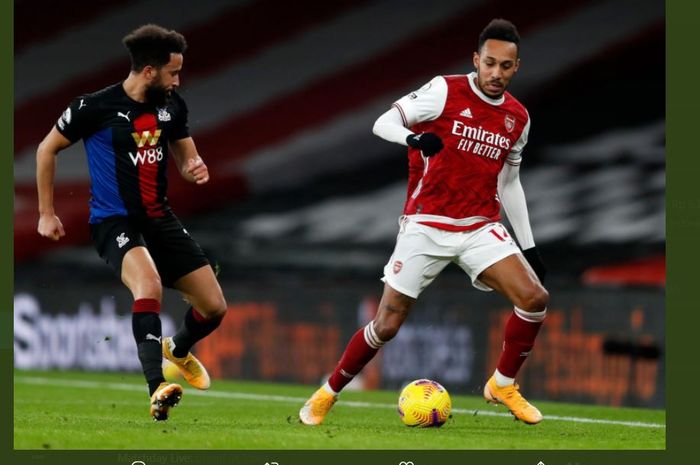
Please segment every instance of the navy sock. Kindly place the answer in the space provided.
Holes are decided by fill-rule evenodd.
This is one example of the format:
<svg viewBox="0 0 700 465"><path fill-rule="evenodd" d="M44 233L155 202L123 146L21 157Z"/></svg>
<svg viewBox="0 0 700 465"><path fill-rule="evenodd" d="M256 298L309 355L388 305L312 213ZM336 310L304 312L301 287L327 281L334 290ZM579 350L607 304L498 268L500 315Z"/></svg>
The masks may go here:
<svg viewBox="0 0 700 465"><path fill-rule="evenodd" d="M162 371L162 347L161 342L162 334L161 321L159 316L160 304L156 299L139 299L134 302L132 317L132 330L137 346L138 355L149 389L149 394L152 395L161 383L165 381Z"/></svg>
<svg viewBox="0 0 700 465"><path fill-rule="evenodd" d="M173 341L175 345L173 351L173 355L178 358L185 357L195 343L207 336L219 326L222 320L221 317L207 320L198 312L191 307L187 311L182 325L178 331L173 337Z"/></svg>

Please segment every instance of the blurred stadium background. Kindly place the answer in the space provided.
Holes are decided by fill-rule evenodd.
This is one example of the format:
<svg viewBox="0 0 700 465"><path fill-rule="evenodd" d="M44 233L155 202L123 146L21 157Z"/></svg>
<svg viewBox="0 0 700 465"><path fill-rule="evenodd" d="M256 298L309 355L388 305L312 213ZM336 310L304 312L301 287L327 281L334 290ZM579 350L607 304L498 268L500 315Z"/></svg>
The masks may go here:
<svg viewBox="0 0 700 465"><path fill-rule="evenodd" d="M514 20L522 35L521 68L510 90L528 107L533 123L521 173L536 240L549 270L548 285L552 298L548 319L519 381L529 398L647 407L665 407L664 321L665 251L664 4L659 0L544 0L336 1L210 0L195 3L182 0L71 2L69 16L63 3L46 0L15 1L15 367L25 369L139 370L130 324L130 296L95 253L88 241L87 212L89 185L82 143L59 155L55 206L68 235L56 245L36 235L35 147L73 97L125 78L130 65L120 37L142 23L153 22L182 31L188 40L181 91L189 105L191 133L214 176L205 188L186 184L171 169L170 198L174 209L217 265L231 310L219 331L196 348L215 377L317 384L330 372L352 333L374 315L381 291L380 273L392 250L405 195L406 168L405 149L372 136L372 123L392 102L439 74L469 73L478 32L494 16ZM457 267L449 267L423 295L405 327L355 383L357 389L396 388L414 377L436 378L452 392L478 393L500 350L502 326L510 310L505 298L472 290ZM171 291L164 298L164 333L170 334L180 322L186 305Z"/></svg>

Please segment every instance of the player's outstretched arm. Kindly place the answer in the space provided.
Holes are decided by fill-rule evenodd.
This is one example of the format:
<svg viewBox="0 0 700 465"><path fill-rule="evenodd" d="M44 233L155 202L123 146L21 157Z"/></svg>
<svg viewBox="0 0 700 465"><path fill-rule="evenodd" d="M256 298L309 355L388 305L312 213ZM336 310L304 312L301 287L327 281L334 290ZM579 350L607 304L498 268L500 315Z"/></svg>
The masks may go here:
<svg viewBox="0 0 700 465"><path fill-rule="evenodd" d="M179 171L184 179L188 181L193 182L199 185L207 183L209 180L208 168L198 153L194 141L190 136L182 139L170 142L170 148Z"/></svg>
<svg viewBox="0 0 700 465"><path fill-rule="evenodd" d="M55 214L53 198L54 192L54 183L56 167L56 157L59 151L71 145L71 142L65 137L54 127L39 145L36 156L37 162L37 169L36 173L38 197L39 219L37 230L40 235L56 241L65 235L65 231L61 222L57 215Z"/></svg>

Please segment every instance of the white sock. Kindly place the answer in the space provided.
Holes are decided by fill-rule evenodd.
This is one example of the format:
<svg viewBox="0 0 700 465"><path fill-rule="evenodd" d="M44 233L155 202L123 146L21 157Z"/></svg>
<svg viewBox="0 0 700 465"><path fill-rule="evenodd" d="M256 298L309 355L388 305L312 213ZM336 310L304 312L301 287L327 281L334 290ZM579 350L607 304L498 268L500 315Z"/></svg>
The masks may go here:
<svg viewBox="0 0 700 465"><path fill-rule="evenodd" d="M494 373L494 378L495 376L496 383L499 387L503 387L508 386L514 384L514 378L507 377L499 372L497 368Z"/></svg>
<svg viewBox="0 0 700 465"><path fill-rule="evenodd" d="M325 382L322 387L329 393L333 395L338 395L338 392L335 392L330 386L328 382Z"/></svg>

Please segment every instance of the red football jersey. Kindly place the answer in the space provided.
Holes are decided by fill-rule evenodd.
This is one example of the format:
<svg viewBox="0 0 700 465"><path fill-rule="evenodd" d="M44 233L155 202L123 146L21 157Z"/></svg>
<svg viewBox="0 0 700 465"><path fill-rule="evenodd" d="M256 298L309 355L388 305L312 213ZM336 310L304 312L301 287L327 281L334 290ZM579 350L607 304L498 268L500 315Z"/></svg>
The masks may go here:
<svg viewBox="0 0 700 465"><path fill-rule="evenodd" d="M407 95L394 103L404 119L404 125L416 133L433 132L443 140L444 149L433 157L423 157L419 150L409 147L409 177L407 199L403 212L420 223L448 230L470 230L487 222L500 220L500 204L497 194L498 175L506 162L515 165L520 163L522 150L526 143L530 124L529 116L524 106L506 91L499 99L493 99L484 94L475 83L476 72L468 75L438 76L420 89Z"/></svg>

